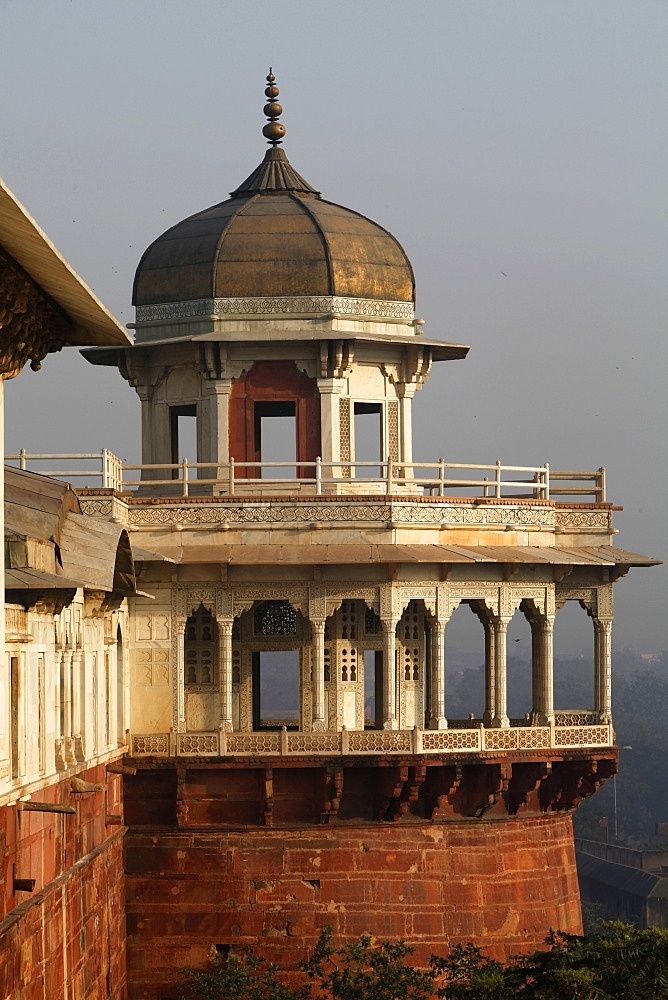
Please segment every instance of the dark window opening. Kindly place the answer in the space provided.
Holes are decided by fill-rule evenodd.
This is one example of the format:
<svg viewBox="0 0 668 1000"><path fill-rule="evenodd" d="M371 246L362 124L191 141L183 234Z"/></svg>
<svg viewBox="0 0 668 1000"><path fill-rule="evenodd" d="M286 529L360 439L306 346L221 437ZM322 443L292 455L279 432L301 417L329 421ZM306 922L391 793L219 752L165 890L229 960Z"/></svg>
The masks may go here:
<svg viewBox="0 0 668 1000"><path fill-rule="evenodd" d="M383 676L382 663L382 651L366 650L364 654L364 729L382 729L382 694Z"/></svg>
<svg viewBox="0 0 668 1000"><path fill-rule="evenodd" d="M289 479L296 478L296 468L293 464L297 457L296 408L295 401L259 401L254 404L254 441L255 461L264 463L259 477L273 479ZM290 465L265 465L272 462L279 463L290 463Z"/></svg>
<svg viewBox="0 0 668 1000"><path fill-rule="evenodd" d="M300 677L299 660L299 650L288 651L253 651L252 657L253 705L253 730L278 730L284 726L295 731L299 726Z"/></svg>
<svg viewBox="0 0 668 1000"><path fill-rule="evenodd" d="M170 425L171 459L172 464L180 463L185 458L191 463L195 463L197 459L197 412L195 404L170 407ZM179 470L172 470L172 478L179 479Z"/></svg>
<svg viewBox="0 0 668 1000"><path fill-rule="evenodd" d="M354 402L354 462L383 462L382 448L382 404L376 403ZM375 478L383 474L381 468L372 466L361 466L355 470L355 478Z"/></svg>
<svg viewBox="0 0 668 1000"><path fill-rule="evenodd" d="M185 686L212 686L215 681L215 674L217 650L217 626L213 615L201 602L199 606L188 618L186 624L184 643L184 658Z"/></svg>

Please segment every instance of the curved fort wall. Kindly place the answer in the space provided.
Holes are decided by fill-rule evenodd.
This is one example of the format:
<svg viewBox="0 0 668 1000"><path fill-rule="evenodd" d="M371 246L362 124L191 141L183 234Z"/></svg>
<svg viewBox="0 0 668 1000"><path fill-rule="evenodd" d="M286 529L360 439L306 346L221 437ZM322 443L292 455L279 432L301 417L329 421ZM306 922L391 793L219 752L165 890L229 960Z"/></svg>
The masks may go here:
<svg viewBox="0 0 668 1000"><path fill-rule="evenodd" d="M597 769L586 761L555 762L550 774L545 762L516 762L516 782L526 790L521 804L509 783L498 784L499 762L424 766L415 759L398 764L349 758L340 770L303 760L290 767L258 767L256 761L217 766L192 759L172 764L134 760L140 767L136 777L126 778L126 821L130 827L125 842L128 971L130 998L156 1000L168 994L184 965L201 965L215 953L242 953L246 947L293 972L328 924L340 942L365 933L388 939L404 938L415 948L416 962L427 965L430 953L444 954L452 944L474 942L499 959L542 945L549 926L575 934L582 931L571 816L567 807ZM528 769L545 780L526 781ZM544 813L542 809L549 793L556 797Z"/></svg>

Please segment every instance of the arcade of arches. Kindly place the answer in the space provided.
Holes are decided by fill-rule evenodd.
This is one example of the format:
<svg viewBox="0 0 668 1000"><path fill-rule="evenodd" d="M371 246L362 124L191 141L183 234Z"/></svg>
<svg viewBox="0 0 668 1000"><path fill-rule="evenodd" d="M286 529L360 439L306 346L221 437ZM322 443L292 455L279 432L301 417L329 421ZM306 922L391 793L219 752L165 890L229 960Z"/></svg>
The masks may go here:
<svg viewBox="0 0 668 1000"><path fill-rule="evenodd" d="M212 590L202 595L183 587L179 595L187 614L177 620L171 653L174 664L172 719L159 719L162 729L168 721L176 731L251 731L286 728L304 731L382 729L444 729L462 722L448 717L448 670L444 642L450 618L466 606L479 621L480 659L485 665L484 707L477 719L470 717L466 724L508 727L507 629L515 613L527 621L531 639L531 706L524 720L513 720L513 724L544 725L555 722L555 709L572 710L572 706L555 706L553 692L553 639L555 616L567 600L577 601L593 621L592 685L595 703L588 707L592 722L610 722L611 625L611 584L570 591L562 585L540 587L515 585L483 588L468 588L389 586L367 588L358 598L306 588L297 595L294 588L270 588L258 599L243 590ZM273 661L282 664L272 682ZM219 613L225 603L232 614Z"/></svg>

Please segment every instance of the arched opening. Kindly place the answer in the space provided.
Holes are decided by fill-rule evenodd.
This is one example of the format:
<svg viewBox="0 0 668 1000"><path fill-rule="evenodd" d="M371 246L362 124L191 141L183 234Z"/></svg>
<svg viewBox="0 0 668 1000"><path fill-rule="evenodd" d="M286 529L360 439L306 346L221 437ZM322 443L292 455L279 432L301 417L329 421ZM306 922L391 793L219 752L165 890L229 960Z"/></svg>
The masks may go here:
<svg viewBox="0 0 668 1000"><path fill-rule="evenodd" d="M229 452L238 464L236 476L242 479L267 477L272 471L271 467L264 470L250 463L279 461L314 462L321 451L320 412L320 399L316 380L299 371L293 361L256 361L248 372L243 373L233 384L229 402ZM296 469L296 478L314 478L314 467L299 464ZM279 474L278 478L291 478L291 469L273 470ZM278 458L288 454L289 458Z"/></svg>
<svg viewBox="0 0 668 1000"><path fill-rule="evenodd" d="M301 695L302 651L299 636L301 629L300 615L288 601L272 600L256 604L252 613L251 687L252 691L252 730L277 730L283 727L294 730L299 729Z"/></svg>
<svg viewBox="0 0 668 1000"><path fill-rule="evenodd" d="M411 729L417 726L422 726L424 721L424 697L425 675L429 672L424 669L426 662L425 652L426 640L425 636L426 622L425 606L422 600L413 599L408 603L397 625L396 640L397 675L398 679L397 704L398 725L400 729Z"/></svg>
<svg viewBox="0 0 668 1000"><path fill-rule="evenodd" d="M216 682L217 656L217 624L211 611L201 603L199 607L191 613L186 622L184 642L185 689L213 689Z"/></svg>
<svg viewBox="0 0 668 1000"><path fill-rule="evenodd" d="M457 723L469 725L475 720L479 723L483 718L486 706L485 633L479 615L484 615L484 609L479 607L479 602L462 602L453 612L445 628L445 696L446 716L450 727Z"/></svg>
<svg viewBox="0 0 668 1000"><path fill-rule="evenodd" d="M217 702L218 682L218 630L215 618L211 610L202 603L192 611L186 621L183 651L186 724L188 731L210 731L217 727L219 715Z"/></svg>
<svg viewBox="0 0 668 1000"><path fill-rule="evenodd" d="M594 632L592 620L578 600L567 600L556 614L554 630L555 666L554 677L554 695L555 711L584 711L593 712L595 701Z"/></svg>
<svg viewBox="0 0 668 1000"><path fill-rule="evenodd" d="M506 646L507 692L507 713L513 725L528 721L531 717L537 702L536 695L539 678L532 675L533 641L531 627L523 609L515 611L507 627ZM526 614L533 614L532 610L527 608Z"/></svg>

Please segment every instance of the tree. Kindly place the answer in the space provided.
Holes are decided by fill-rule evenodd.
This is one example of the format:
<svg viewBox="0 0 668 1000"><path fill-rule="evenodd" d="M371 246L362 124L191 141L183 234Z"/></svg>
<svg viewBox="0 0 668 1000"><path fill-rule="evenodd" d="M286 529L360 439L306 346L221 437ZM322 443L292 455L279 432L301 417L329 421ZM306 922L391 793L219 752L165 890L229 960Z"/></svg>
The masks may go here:
<svg viewBox="0 0 668 1000"><path fill-rule="evenodd" d="M330 927L324 928L310 958L301 966L308 980L295 988L279 982L276 969L251 955L214 960L206 971L185 970L178 1000L388 1000L556 1000L668 1000L668 930L656 928L642 930L617 922L601 924L601 932L580 937L552 931L547 939L548 948L513 958L506 966L484 955L480 948L472 944L454 946L445 958L432 956L429 969L415 969L410 962L412 950L404 941L373 943L368 934L335 948Z"/></svg>
<svg viewBox="0 0 668 1000"><path fill-rule="evenodd" d="M434 968L420 971L404 961L413 954L413 949L402 941L392 942L384 941L375 947L369 935L362 935L357 942L344 944L340 949L333 946L331 927L325 927L321 933L312 955L303 966L304 971L318 984L318 994L336 1000L426 1000L434 996L434 988L437 972Z"/></svg>

